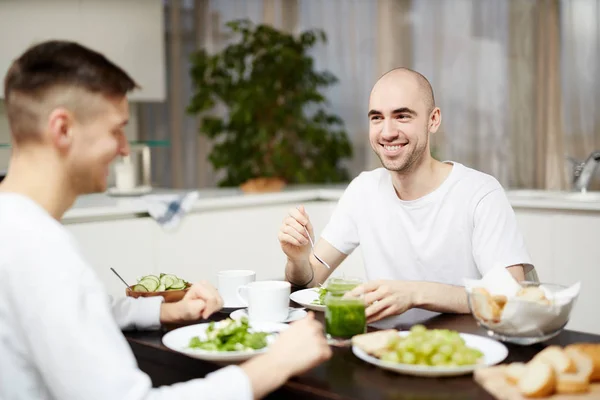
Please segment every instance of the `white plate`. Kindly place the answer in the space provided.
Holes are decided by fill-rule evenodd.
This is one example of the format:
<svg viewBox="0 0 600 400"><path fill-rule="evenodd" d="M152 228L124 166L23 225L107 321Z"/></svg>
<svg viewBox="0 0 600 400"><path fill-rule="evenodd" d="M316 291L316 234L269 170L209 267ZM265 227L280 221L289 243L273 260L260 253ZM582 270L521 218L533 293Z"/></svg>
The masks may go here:
<svg viewBox="0 0 600 400"><path fill-rule="evenodd" d="M356 346L352 347L353 353L362 360L379 367L388 370L403 374L424 377L443 377L458 376L468 374L481 367L490 366L500 363L508 356L508 349L502 344L495 340L480 336L469 334L460 333L460 336L464 339L467 346L477 349L482 352L484 356L483 362L474 365L455 367L438 367L395 363L383 361L366 353ZM399 332L399 336L405 336L410 333L407 331Z"/></svg>
<svg viewBox="0 0 600 400"><path fill-rule="evenodd" d="M108 189L107 193L112 196L141 196L149 193L153 190L151 186L139 186L134 188L128 189L120 189L116 187L112 187Z"/></svg>
<svg viewBox="0 0 600 400"><path fill-rule="evenodd" d="M292 308L290 307L289 311L288 318L282 322L286 323L295 321L304 318L307 314L306 310ZM249 318L247 308L241 309L234 312L230 314L230 318L234 320L238 320L243 317Z"/></svg>
<svg viewBox="0 0 600 400"><path fill-rule="evenodd" d="M225 309L233 309L246 308L247 306L248 305L240 302L236 303L225 303L222 308Z"/></svg>
<svg viewBox="0 0 600 400"><path fill-rule="evenodd" d="M258 350L238 351L226 352L210 351L199 349L192 349L188 347L191 338L196 336L205 337L205 332L210 323L203 323L201 324L192 325L172 330L163 336L162 341L165 346L170 349L187 355L194 358L211 361L233 363L244 361L258 354L264 353L268 347L274 340L273 334L267 338L268 344L265 348ZM250 327L255 331L260 331L277 333L287 329L288 325L280 323L258 322L250 322Z"/></svg>
<svg viewBox="0 0 600 400"><path fill-rule="evenodd" d="M316 288L312 288L296 291L290 294L290 299L295 302L311 310L324 312L326 308L324 305L311 304L313 301L318 299L318 293Z"/></svg>

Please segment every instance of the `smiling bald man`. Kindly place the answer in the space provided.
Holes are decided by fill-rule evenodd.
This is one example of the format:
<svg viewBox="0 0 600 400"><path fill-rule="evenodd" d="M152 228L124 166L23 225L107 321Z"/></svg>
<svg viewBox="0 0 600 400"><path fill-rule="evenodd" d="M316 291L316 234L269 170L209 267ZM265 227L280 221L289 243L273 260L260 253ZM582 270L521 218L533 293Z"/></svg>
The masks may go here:
<svg viewBox="0 0 600 400"><path fill-rule="evenodd" d="M431 156L430 137L438 131L442 118L429 81L418 72L405 68L397 68L383 75L375 84L370 95L368 112L370 145L384 167L362 173L352 181L345 191L313 251L330 265L330 270L318 262L311 251L304 225L313 234L309 217L302 206L290 210L281 227L278 235L282 249L287 256L286 275L289 281L299 286L316 286L323 283L353 250L361 246L367 282L354 291L365 293L368 322L375 322L401 313L406 318L395 319L395 324L416 322L440 312L469 313L463 278L478 279L495 267L504 267L520 282L529 271L534 276L534 271L512 208L500 183L493 177L465 166L455 161L438 161Z"/></svg>

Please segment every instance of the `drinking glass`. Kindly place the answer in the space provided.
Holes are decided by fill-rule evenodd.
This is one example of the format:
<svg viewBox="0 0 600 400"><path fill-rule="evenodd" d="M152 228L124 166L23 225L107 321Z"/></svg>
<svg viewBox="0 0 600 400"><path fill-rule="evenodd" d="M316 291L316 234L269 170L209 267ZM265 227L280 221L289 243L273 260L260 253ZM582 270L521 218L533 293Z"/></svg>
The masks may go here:
<svg viewBox="0 0 600 400"><path fill-rule="evenodd" d="M340 346L349 345L353 336L366 332L366 319L364 298L363 294L350 296L347 291L331 291L328 289L324 302L326 307L325 312L325 324L327 337L330 344Z"/></svg>

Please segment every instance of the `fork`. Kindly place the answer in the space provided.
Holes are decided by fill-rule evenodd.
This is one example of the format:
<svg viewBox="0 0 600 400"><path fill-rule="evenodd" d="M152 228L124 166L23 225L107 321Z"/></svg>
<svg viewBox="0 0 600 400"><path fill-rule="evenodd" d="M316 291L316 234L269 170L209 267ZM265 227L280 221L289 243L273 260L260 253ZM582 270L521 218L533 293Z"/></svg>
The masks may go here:
<svg viewBox="0 0 600 400"><path fill-rule="evenodd" d="M303 226L306 232L309 239L314 257L321 263L329 269L330 269L330 266L323 260L316 255L314 251L314 243L312 239L310 234L307 229L306 226Z"/></svg>

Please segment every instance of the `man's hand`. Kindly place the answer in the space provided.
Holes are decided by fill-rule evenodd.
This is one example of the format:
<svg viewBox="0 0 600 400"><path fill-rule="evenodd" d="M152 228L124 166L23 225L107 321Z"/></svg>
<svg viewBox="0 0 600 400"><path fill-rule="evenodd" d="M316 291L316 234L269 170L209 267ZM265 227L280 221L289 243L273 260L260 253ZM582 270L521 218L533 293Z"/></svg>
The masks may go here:
<svg viewBox="0 0 600 400"><path fill-rule="evenodd" d="M223 301L216 289L210 283L202 281L191 286L182 300L174 303L162 303L161 308L160 319L161 323L170 323L192 321L209 318L209 316L223 307Z"/></svg>
<svg viewBox="0 0 600 400"><path fill-rule="evenodd" d="M269 393L285 383L290 377L300 374L316 366L331 357L332 352L323 333L323 326L314 319L314 314L310 311L307 317L290 324L289 329L282 331L266 353L252 358L241 366L251 382L254 398L263 398Z"/></svg>
<svg viewBox="0 0 600 400"><path fill-rule="evenodd" d="M414 283L407 281L379 280L365 283L356 287L346 295L351 296L355 296L363 294L366 307L366 311L367 323L371 323L393 315L401 314L414 307Z"/></svg>
<svg viewBox="0 0 600 400"><path fill-rule="evenodd" d="M311 249L309 239L305 226L312 238L313 234L313 229L309 217L302 205L297 208L293 208L289 210L289 215L284 219L282 224L278 233L278 239L282 249L289 260L306 262L308 261Z"/></svg>
<svg viewBox="0 0 600 400"><path fill-rule="evenodd" d="M366 308L367 323L371 323L390 316L401 314L412 308L419 308L441 313L470 313L465 287L433 282L426 282L391 280L379 280L365 283L353 289L348 295L356 295L364 293Z"/></svg>
<svg viewBox="0 0 600 400"><path fill-rule="evenodd" d="M280 367L289 372L290 376L298 375L312 368L331 357L332 352L324 335L322 324L314 319L314 313L309 312L307 317L291 324L289 328L281 333L277 339L271 346L269 350L270 355L276 360Z"/></svg>

